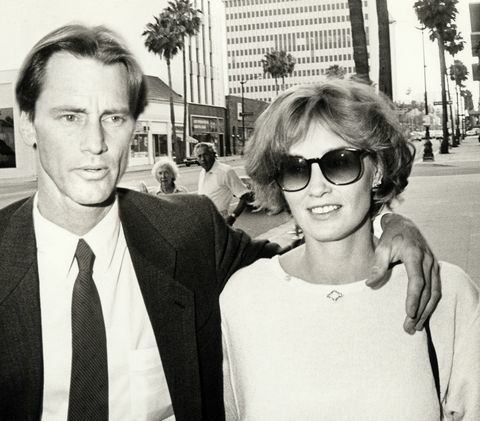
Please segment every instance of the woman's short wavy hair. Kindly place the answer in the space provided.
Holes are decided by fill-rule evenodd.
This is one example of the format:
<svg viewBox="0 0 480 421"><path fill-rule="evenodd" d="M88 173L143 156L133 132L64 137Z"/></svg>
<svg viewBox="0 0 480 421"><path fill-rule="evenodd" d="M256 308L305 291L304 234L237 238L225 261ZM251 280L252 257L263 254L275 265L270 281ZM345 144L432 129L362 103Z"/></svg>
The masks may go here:
<svg viewBox="0 0 480 421"><path fill-rule="evenodd" d="M276 181L282 157L288 153L290 147L305 137L312 123L319 123L353 146L369 151L383 172L381 183L372 193L371 215L375 215L384 205L388 205L407 186L416 150L406 139L399 123L393 103L383 93L377 93L373 87L352 80L330 79L322 83L294 86L277 97L257 120L254 132L247 145L246 160L246 171L253 181L257 206L277 212L289 209L283 193Z"/></svg>
<svg viewBox="0 0 480 421"><path fill-rule="evenodd" d="M179 170L176 164L171 158L164 156L165 157L161 157L156 161L151 170L151 173L155 179L159 182L160 182L158 175L158 170L163 167L166 167L171 173L173 177L173 181L175 182L179 175Z"/></svg>

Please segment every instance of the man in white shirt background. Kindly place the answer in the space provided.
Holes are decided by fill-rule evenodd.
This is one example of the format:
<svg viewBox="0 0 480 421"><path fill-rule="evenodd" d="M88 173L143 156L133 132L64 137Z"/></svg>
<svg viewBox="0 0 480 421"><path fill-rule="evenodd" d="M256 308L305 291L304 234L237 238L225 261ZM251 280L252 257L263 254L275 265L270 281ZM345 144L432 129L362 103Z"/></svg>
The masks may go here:
<svg viewBox="0 0 480 421"><path fill-rule="evenodd" d="M21 68L15 90L20 112L19 126L23 139L34 148L38 163L38 187L35 195L0 209L0 420L84 421L163 420L192 421L224 419L219 295L230 276L238 269L262 257L269 257L279 252L278 244L251 240L245 233L230 228L209 199L196 195L172 195L160 198L115 187L125 171L136 120L146 105L146 86L141 68L118 35L104 27L67 25L49 33L33 47ZM398 214L382 218L384 231L377 248L377 275L371 279L381 282L390 262L401 258L410 270L407 303L408 330L423 323L438 301L439 285L435 260L416 226Z"/></svg>
<svg viewBox="0 0 480 421"><path fill-rule="evenodd" d="M199 175L198 188L198 193L208 196L213 202L221 214L229 225L233 225L235 221L243 211L251 199L251 193L230 165L220 162L216 158L216 152L213 144L206 142L201 142L195 145L194 153L202 169ZM238 203L232 213L228 210L234 197L238 198Z"/></svg>

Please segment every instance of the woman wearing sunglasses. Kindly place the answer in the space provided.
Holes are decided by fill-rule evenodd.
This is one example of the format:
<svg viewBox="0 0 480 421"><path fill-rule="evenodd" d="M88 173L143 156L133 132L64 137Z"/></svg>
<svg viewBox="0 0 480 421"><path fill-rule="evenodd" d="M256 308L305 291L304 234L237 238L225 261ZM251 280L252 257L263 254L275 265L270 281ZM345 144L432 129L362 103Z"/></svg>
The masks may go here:
<svg viewBox="0 0 480 421"><path fill-rule="evenodd" d="M258 120L249 150L247 171L255 184L258 204L269 209L288 209L304 232L305 244L281 256L261 260L239 271L231 278L221 296L222 326L224 349L225 406L228 420L282 420L389 421L480 420L480 334L479 289L461 269L448 263L441 263L442 297L425 330L411 336L400 329L404 313L404 291L408 276L402 263L392 268L389 281L381 289L373 290L364 283L374 258L375 239L372 233L372 218L406 188L414 156L413 150L403 136L391 104L367 86L348 81L329 81L323 84L292 88L279 96Z"/></svg>

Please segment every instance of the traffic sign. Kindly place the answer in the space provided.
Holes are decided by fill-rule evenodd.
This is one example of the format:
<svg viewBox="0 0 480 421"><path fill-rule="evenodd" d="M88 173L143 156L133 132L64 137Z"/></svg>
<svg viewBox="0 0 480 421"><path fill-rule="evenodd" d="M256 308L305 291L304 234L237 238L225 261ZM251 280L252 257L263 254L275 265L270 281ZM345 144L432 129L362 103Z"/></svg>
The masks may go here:
<svg viewBox="0 0 480 421"><path fill-rule="evenodd" d="M254 113L252 112L244 112L240 114L242 115L241 116L247 117L248 116L253 116Z"/></svg>
<svg viewBox="0 0 480 421"><path fill-rule="evenodd" d="M442 101L434 101L433 104L436 105L442 105ZM447 101L446 103L449 105L453 104L452 103L452 101Z"/></svg>

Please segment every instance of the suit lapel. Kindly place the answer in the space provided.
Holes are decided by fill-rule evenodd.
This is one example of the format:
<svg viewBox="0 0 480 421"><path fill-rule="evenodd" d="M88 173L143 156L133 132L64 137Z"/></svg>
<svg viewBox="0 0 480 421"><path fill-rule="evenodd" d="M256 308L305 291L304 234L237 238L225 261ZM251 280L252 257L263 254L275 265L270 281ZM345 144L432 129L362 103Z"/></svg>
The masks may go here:
<svg viewBox="0 0 480 421"><path fill-rule="evenodd" d="M26 419L40 418L43 389L43 360L40 303L36 247L32 212L33 198L30 198L13 214L3 236L0 246L0 311L2 323L8 328L0 346L6 354L10 353L13 355L2 355L7 361L11 361L16 366L10 367L10 373L17 374L18 378L12 380L12 391L17 394L19 414L25 414Z"/></svg>
<svg viewBox="0 0 480 421"><path fill-rule="evenodd" d="M177 420L190 420L201 419L200 381L196 342L194 297L193 292L175 280L176 262L176 250L160 232L169 225L167 215L163 216L159 206L150 210L155 212L155 225L144 212L127 198L119 195L120 215L127 243L148 314L154 331Z"/></svg>

